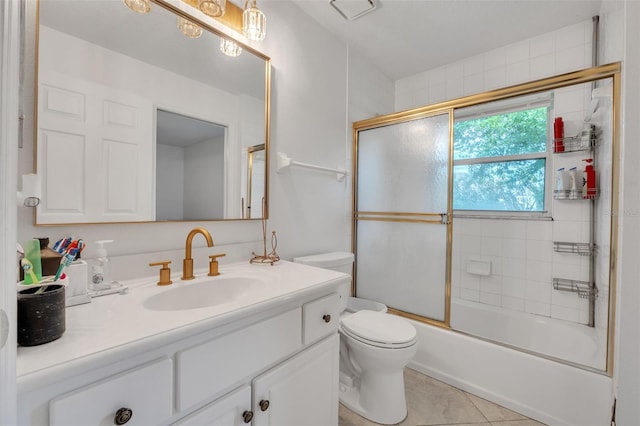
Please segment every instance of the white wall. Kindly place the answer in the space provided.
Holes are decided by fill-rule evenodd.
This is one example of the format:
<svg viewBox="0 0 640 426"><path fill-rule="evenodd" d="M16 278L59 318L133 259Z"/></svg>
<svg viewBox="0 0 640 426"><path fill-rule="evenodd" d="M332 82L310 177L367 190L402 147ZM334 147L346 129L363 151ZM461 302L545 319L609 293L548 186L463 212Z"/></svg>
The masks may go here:
<svg viewBox="0 0 640 426"><path fill-rule="evenodd" d="M184 196L183 192L184 184L184 148L162 144L156 144L156 177L155 181L156 189L156 220L170 220L173 218L183 217Z"/></svg>
<svg viewBox="0 0 640 426"><path fill-rule="evenodd" d="M331 167L345 167L345 147L347 143L347 47L312 20L296 6L288 2L263 2L263 7L269 23L268 34L264 44L273 61L272 126L271 138L269 199L270 219L267 232L276 229L278 237L278 251L286 260L296 256L320 252L350 249L343 239L350 225L344 214L345 195L351 188L344 182L338 182L333 174L293 167L281 174L276 174L276 152L284 152L294 160Z"/></svg>
<svg viewBox="0 0 640 426"><path fill-rule="evenodd" d="M201 142L185 148L185 174L183 191L184 195L184 217L189 220L214 217L219 218L224 218L224 204L220 201L225 200L225 154L224 135L217 138ZM232 199L237 201L237 196Z"/></svg>

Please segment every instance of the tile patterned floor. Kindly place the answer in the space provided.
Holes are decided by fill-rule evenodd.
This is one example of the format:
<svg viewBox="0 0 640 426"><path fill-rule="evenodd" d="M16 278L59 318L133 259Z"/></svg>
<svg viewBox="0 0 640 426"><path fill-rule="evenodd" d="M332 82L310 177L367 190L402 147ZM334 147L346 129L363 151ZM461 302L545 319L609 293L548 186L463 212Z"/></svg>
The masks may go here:
<svg viewBox="0 0 640 426"><path fill-rule="evenodd" d="M439 381L407 368L405 372L405 383L408 412L407 418L398 425L402 426L440 426L445 425L468 426L543 426L543 424ZM369 421L354 413L340 404L339 415L339 426L374 426L378 424Z"/></svg>

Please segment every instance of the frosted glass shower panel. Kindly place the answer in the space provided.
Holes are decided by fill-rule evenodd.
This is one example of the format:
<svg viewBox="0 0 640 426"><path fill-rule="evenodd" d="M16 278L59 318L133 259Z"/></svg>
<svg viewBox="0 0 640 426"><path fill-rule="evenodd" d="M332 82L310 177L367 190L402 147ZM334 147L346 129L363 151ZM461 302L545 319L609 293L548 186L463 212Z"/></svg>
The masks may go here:
<svg viewBox="0 0 640 426"><path fill-rule="evenodd" d="M358 185L358 211L443 213L447 211L448 195L449 131L449 114L441 114L433 116L361 131L358 137L358 169L357 173Z"/></svg>
<svg viewBox="0 0 640 426"><path fill-rule="evenodd" d="M391 308L441 321L445 321L446 269L446 239L447 227L439 224L374 221L359 220L357 226L357 261L356 266L357 288L357 297L383 302Z"/></svg>

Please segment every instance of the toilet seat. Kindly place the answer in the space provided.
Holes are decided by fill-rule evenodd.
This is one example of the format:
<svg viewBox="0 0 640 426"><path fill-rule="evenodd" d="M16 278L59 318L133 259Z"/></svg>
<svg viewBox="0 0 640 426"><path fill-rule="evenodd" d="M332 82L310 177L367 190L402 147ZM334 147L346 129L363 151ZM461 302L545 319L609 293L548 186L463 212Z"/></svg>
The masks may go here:
<svg viewBox="0 0 640 426"><path fill-rule="evenodd" d="M366 310L362 310L354 313L341 320L341 332L363 343L380 348L399 349L411 346L416 343L416 330L409 322L404 319L385 313Z"/></svg>

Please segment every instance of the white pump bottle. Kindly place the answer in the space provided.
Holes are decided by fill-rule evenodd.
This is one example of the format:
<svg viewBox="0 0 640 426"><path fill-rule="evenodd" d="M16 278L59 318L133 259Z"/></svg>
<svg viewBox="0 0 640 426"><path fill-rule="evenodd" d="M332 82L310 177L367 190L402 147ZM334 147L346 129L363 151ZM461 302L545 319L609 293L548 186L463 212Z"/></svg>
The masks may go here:
<svg viewBox="0 0 640 426"><path fill-rule="evenodd" d="M106 249L103 244L105 244L113 242L113 240L101 240L95 242L98 246L97 253L97 258L92 262L90 287L92 291L96 291L107 290L111 288L112 279L111 278L111 267L109 258L108 258Z"/></svg>

